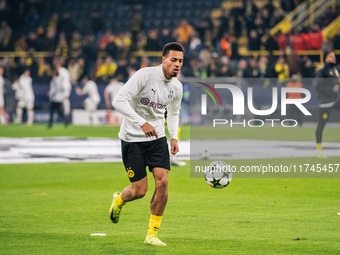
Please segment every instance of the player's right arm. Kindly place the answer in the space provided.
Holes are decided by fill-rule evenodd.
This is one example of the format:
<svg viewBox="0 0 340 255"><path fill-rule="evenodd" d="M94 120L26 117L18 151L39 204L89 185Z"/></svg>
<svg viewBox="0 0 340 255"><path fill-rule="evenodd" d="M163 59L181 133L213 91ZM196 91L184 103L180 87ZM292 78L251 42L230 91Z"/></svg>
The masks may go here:
<svg viewBox="0 0 340 255"><path fill-rule="evenodd" d="M55 94L55 86L54 82L55 84L55 79L53 78L50 83L50 89L48 93L47 92L48 97L52 98L51 97Z"/></svg>
<svg viewBox="0 0 340 255"><path fill-rule="evenodd" d="M104 96L106 107L109 109L111 109L110 96L110 92L109 87L110 89L109 85L110 86L109 84L105 89L104 92Z"/></svg>
<svg viewBox="0 0 340 255"><path fill-rule="evenodd" d="M76 94L79 96L81 96L85 94L83 90L82 88L81 90L81 88L77 86L75 89Z"/></svg>
<svg viewBox="0 0 340 255"><path fill-rule="evenodd" d="M113 107L119 112L128 120L139 128L143 128L142 129L145 134L147 138L154 135L158 138L156 131L152 125L147 122L144 118L137 114L135 110L132 108L131 103L134 97L138 95L146 82L145 72L142 70L137 71L119 91L112 103Z"/></svg>

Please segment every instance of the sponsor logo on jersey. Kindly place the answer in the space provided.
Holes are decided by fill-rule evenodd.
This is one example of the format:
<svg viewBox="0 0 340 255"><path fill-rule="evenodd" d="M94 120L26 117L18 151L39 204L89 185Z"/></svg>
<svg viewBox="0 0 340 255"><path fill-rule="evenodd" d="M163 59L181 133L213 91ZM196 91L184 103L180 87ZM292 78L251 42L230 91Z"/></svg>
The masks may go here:
<svg viewBox="0 0 340 255"><path fill-rule="evenodd" d="M163 109L167 106L165 105L163 105L163 104L151 101L149 100L151 99L145 98L141 98L141 102L143 105L147 105L154 108L159 109Z"/></svg>

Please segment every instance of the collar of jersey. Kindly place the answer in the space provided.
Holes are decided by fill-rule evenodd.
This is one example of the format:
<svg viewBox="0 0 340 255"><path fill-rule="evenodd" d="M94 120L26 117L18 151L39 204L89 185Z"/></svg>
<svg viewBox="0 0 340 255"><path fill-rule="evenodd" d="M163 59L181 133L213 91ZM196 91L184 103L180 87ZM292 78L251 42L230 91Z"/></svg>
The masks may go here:
<svg viewBox="0 0 340 255"><path fill-rule="evenodd" d="M162 65L161 63L158 67L159 73L161 77L164 82L165 84L166 82L166 84L171 82L173 80L171 79L167 79L164 75L162 68L163 63Z"/></svg>

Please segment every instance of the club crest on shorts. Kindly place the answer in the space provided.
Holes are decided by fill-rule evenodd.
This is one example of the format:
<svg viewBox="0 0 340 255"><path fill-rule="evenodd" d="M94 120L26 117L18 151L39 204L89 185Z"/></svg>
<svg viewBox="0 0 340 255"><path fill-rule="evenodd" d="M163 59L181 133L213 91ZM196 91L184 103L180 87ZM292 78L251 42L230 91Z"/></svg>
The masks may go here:
<svg viewBox="0 0 340 255"><path fill-rule="evenodd" d="M135 174L133 170L131 168L127 168L127 173L129 178L133 178Z"/></svg>

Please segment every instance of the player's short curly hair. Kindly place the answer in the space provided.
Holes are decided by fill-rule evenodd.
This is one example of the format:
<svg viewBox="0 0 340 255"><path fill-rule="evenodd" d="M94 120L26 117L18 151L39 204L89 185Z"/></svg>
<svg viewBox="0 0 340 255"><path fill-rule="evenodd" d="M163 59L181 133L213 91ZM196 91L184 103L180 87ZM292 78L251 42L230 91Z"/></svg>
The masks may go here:
<svg viewBox="0 0 340 255"><path fill-rule="evenodd" d="M165 44L163 48L163 52L162 55L165 56L170 52L170 50L178 51L183 52L184 52L184 48L180 43L176 42L172 42Z"/></svg>

